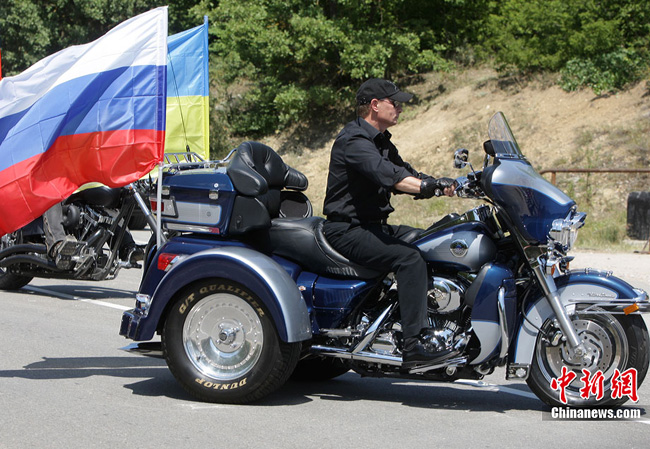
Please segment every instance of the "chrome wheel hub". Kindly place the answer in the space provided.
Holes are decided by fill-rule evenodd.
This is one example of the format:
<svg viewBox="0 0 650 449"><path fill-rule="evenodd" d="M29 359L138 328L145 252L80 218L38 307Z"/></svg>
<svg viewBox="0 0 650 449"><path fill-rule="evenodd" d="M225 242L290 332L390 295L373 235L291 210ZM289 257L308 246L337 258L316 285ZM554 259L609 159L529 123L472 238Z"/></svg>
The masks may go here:
<svg viewBox="0 0 650 449"><path fill-rule="evenodd" d="M217 293L203 299L189 311L183 326L183 345L189 359L198 370L205 375L218 380L227 381L239 378L253 368L259 359L263 345L263 336L262 325L256 311L244 300L238 296L226 293Z"/></svg>
<svg viewBox="0 0 650 449"><path fill-rule="evenodd" d="M551 340L539 338L536 356L541 372L550 384L551 380L561 378L563 366L576 373L576 377L566 390L566 396L579 397L579 391L584 385L581 379L583 375L582 370L587 369L592 377L597 371L602 373L606 381L604 387L608 390L610 380L616 369L623 370L626 365L629 352L626 335L620 323L610 315L604 313L583 314L572 321L585 350L585 354L576 357L564 341L559 341L557 330L551 322L547 322L544 330Z"/></svg>
<svg viewBox="0 0 650 449"><path fill-rule="evenodd" d="M585 354L578 357L571 354L569 349L565 343L558 347L558 352L550 354L549 360L560 373L562 365L577 371L586 369L593 373L600 371L605 373L615 360L615 345L606 329L599 324L591 321L581 320L576 320L574 324L585 349Z"/></svg>

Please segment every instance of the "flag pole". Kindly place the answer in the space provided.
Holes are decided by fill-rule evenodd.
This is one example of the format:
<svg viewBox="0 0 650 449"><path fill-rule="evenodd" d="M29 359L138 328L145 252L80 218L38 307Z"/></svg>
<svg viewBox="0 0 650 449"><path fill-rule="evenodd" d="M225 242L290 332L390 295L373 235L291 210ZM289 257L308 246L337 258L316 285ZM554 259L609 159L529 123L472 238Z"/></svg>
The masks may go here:
<svg viewBox="0 0 650 449"><path fill-rule="evenodd" d="M162 199L162 181L164 164L162 160L159 164L158 169L157 189L156 198L157 203L156 220L156 228L154 232L156 233L156 247L158 251L160 249L163 238L161 227L161 221Z"/></svg>

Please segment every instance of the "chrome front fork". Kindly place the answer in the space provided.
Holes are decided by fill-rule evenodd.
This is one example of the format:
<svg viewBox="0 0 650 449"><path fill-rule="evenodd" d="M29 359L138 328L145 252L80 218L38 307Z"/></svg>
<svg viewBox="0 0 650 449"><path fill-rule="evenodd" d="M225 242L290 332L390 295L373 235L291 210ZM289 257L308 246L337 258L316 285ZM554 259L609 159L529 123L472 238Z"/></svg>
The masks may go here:
<svg viewBox="0 0 650 449"><path fill-rule="evenodd" d="M586 349L579 336L567 312L562 303L558 293L557 288L552 276L546 273L545 265L538 260L533 264L532 268L547 299L556 317L558 325L563 334L566 338L570 353L575 359L581 359L587 356Z"/></svg>

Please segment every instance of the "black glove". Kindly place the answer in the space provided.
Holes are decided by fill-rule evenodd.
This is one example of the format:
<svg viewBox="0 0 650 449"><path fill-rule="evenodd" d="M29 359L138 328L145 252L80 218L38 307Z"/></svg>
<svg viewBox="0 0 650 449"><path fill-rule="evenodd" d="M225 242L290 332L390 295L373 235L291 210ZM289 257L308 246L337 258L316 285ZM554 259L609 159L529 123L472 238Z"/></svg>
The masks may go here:
<svg viewBox="0 0 650 449"><path fill-rule="evenodd" d="M414 197L417 199L423 199L430 198L434 196L441 196L444 192L445 188L453 186L456 180L449 178L438 178L438 179L425 175L422 180L420 186L420 193Z"/></svg>

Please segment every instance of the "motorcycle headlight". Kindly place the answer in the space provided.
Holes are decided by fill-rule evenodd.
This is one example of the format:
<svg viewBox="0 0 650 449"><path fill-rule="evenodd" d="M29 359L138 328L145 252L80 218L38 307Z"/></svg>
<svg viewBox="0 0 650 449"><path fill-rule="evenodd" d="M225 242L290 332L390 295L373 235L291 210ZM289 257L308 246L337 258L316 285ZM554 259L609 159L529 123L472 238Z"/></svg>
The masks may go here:
<svg viewBox="0 0 650 449"><path fill-rule="evenodd" d="M549 236L550 240L560 244L565 250L569 250L575 242L578 233L578 229L582 227L586 218L586 213L580 212L572 212L564 219L558 219L553 221Z"/></svg>

